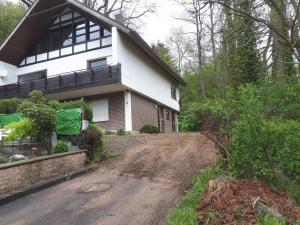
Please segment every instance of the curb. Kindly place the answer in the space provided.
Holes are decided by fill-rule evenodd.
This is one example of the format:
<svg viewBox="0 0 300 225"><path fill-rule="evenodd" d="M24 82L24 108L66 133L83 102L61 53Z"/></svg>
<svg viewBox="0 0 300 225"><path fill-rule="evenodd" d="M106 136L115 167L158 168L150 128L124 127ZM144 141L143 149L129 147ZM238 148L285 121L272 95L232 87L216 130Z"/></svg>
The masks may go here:
<svg viewBox="0 0 300 225"><path fill-rule="evenodd" d="M0 206L7 204L18 199L26 196L40 191L47 188L54 186L63 182L67 181L85 174L90 170L89 168L85 168L74 172L69 173L65 175L60 175L49 179L45 181L40 182L29 187L24 188L7 194L0 195Z"/></svg>

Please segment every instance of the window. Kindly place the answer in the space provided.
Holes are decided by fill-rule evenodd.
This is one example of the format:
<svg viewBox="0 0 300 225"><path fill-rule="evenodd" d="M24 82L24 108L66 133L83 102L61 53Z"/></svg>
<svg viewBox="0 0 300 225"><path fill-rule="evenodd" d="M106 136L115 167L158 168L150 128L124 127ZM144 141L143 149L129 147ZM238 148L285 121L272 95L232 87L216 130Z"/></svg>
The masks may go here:
<svg viewBox="0 0 300 225"><path fill-rule="evenodd" d="M176 92L176 88L172 87L171 88L171 97L175 100L177 100Z"/></svg>
<svg viewBox="0 0 300 225"><path fill-rule="evenodd" d="M105 58L101 58L103 59L99 59L88 61L88 68L90 69L94 69L108 65L107 64L107 59Z"/></svg>
<svg viewBox="0 0 300 225"><path fill-rule="evenodd" d="M18 83L32 81L41 79L45 79L47 76L47 71L45 70L41 71L39 71L18 76Z"/></svg>
<svg viewBox="0 0 300 225"><path fill-rule="evenodd" d="M38 43L36 48L37 54L43 53L48 51L47 50L49 49L49 36L45 36L40 42L39 45Z"/></svg>
<svg viewBox="0 0 300 225"><path fill-rule="evenodd" d="M64 26L66 27L62 27L62 37L61 35L62 41L62 47L64 47L69 46L73 44L73 42L72 35L73 37L72 30L72 26Z"/></svg>
<svg viewBox="0 0 300 225"><path fill-rule="evenodd" d="M44 61L51 59L57 58L99 48L111 46L111 32L109 28L106 29L100 25L93 22L89 19L75 12L70 9L66 8L62 14L53 19L54 21L45 35L31 50L27 55L25 61L19 66L24 66Z"/></svg>
<svg viewBox="0 0 300 225"><path fill-rule="evenodd" d="M170 111L167 110L166 113L166 120L168 120L169 122L170 118Z"/></svg>
<svg viewBox="0 0 300 225"><path fill-rule="evenodd" d="M54 30L56 31L51 31L50 36L50 48L49 50L51 51L59 49L60 45L60 35L59 30Z"/></svg>
<svg viewBox="0 0 300 225"><path fill-rule="evenodd" d="M109 103L108 99L103 99L99 100L96 100L92 101L93 117L93 122L101 122L108 121L109 119Z"/></svg>

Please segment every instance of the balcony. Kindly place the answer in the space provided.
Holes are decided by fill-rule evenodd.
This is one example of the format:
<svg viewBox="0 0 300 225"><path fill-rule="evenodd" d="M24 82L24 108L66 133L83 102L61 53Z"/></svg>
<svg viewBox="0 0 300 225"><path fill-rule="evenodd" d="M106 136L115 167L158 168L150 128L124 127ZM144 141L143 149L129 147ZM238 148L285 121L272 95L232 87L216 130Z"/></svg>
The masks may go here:
<svg viewBox="0 0 300 225"><path fill-rule="evenodd" d="M74 71L67 73L57 75L53 76L48 76L47 78L12 84L0 86L0 99L10 98L14 97L21 98L26 98L32 90L39 90L46 94L52 94L62 92L69 91L86 88L112 84L121 83L121 66L119 63L118 65L102 67L94 69L83 70L79 71Z"/></svg>

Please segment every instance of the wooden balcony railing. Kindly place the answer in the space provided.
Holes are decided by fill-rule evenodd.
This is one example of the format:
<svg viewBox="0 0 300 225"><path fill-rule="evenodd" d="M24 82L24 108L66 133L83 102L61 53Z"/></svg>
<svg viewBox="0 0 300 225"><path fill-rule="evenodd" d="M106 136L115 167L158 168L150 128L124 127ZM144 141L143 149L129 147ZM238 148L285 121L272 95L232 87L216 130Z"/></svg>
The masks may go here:
<svg viewBox="0 0 300 225"><path fill-rule="evenodd" d="M46 94L50 94L79 89L91 87L111 84L116 83L121 83L121 64L111 66L101 67L94 69L90 69L70 72L49 77L42 79L35 80L1 86L0 87L0 99L10 98L15 97L22 98L26 98L32 90L39 90Z"/></svg>

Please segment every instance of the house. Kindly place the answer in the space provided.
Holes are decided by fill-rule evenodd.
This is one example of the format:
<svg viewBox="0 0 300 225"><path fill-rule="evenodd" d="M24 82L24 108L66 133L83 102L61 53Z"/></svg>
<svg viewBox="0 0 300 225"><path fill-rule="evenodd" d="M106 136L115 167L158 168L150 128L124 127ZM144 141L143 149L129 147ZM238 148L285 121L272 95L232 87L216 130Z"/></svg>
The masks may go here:
<svg viewBox="0 0 300 225"><path fill-rule="evenodd" d="M72 99L83 98L91 102L94 114L93 121L108 130L123 129L127 131L138 131L144 124L150 124L159 127L162 132L171 132L177 131L177 115L180 109L179 102L179 87L185 83L177 74L164 63L159 58L138 34L125 26L86 7L76 0L36 0L21 21L0 48L0 99L14 97L25 98L33 90L42 90L48 99L68 100Z"/></svg>

